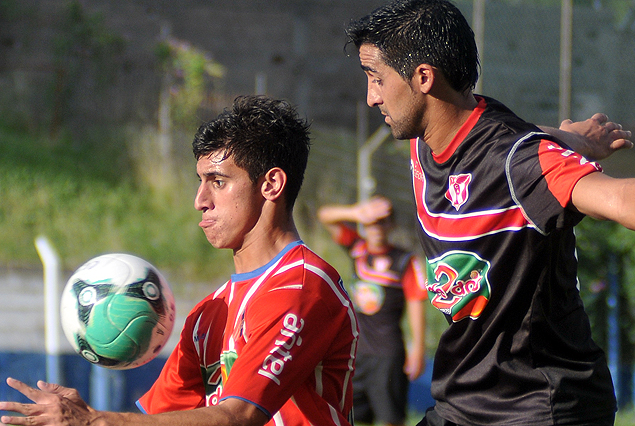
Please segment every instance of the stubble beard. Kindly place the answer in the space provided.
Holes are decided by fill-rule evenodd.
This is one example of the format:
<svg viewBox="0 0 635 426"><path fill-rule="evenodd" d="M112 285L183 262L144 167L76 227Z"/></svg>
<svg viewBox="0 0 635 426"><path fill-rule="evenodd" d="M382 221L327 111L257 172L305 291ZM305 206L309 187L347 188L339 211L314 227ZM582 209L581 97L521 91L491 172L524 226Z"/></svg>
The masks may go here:
<svg viewBox="0 0 635 426"><path fill-rule="evenodd" d="M394 138L398 140L409 140L421 136L420 132L417 126L415 126L413 122L408 121L397 123L393 122L393 124L389 126L391 128L391 132Z"/></svg>

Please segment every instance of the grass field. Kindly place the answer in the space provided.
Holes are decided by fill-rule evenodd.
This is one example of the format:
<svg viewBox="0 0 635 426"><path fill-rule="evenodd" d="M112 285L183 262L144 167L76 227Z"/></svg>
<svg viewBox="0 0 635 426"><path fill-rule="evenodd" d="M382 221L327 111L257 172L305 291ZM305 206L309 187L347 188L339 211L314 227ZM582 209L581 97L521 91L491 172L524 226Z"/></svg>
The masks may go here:
<svg viewBox="0 0 635 426"><path fill-rule="evenodd" d="M197 182L192 163L191 181L183 186L189 190L162 191L141 183L127 155L125 143L114 136L97 141L86 141L78 146L70 141L34 137L0 127L0 232L3 241L0 247L0 265L20 267L36 266L40 264L34 245L37 235L46 235L54 244L62 259L65 269L72 270L93 256L107 252L123 251L133 253L150 260L179 282L195 282L210 279L210 264L218 276L225 276L234 269L229 252L212 249L198 226L200 214L192 207Z"/></svg>

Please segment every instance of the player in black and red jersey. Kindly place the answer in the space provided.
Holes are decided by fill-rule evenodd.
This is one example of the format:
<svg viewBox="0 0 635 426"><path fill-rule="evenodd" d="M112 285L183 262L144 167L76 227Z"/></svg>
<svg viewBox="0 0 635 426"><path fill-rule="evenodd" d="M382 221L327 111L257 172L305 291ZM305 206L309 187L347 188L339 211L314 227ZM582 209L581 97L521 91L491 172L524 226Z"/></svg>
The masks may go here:
<svg viewBox="0 0 635 426"><path fill-rule="evenodd" d="M409 0L392 2L349 26L348 39L358 48L361 65L368 77L367 103L379 108L396 139L411 139L412 180L424 252L427 257L427 287L433 305L446 315L450 325L441 337L433 368L432 393L437 402L420 425L613 425L616 404L612 382L603 351L592 340L590 326L577 289L574 227L584 215L616 221L629 228L635 229L635 179L615 180L601 173L600 167L571 149L585 150L574 135L563 134L564 143L515 115L500 102L471 93L478 78L478 55L472 31L458 9L446 0ZM563 122L561 128L594 135L605 143L606 152L632 145L628 139L631 135L601 113L582 123Z"/></svg>

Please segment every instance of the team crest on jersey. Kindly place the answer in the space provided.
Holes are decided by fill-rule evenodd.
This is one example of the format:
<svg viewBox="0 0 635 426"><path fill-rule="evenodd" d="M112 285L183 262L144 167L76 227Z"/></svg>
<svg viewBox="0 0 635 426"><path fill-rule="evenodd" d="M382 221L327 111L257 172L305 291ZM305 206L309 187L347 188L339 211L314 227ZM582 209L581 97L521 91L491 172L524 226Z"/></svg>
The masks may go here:
<svg viewBox="0 0 635 426"><path fill-rule="evenodd" d="M427 265L428 281L426 287L430 295L431 304L445 314L451 317L454 323L466 318L478 319L491 297L491 290L488 278L491 263L482 259L474 253L462 251L451 251L438 258L429 260Z"/></svg>
<svg viewBox="0 0 635 426"><path fill-rule="evenodd" d="M472 175L468 173L468 174L451 175L449 178L448 190L446 192L445 197L450 201L452 206L458 211L461 206L468 200L469 194L469 185L472 179Z"/></svg>

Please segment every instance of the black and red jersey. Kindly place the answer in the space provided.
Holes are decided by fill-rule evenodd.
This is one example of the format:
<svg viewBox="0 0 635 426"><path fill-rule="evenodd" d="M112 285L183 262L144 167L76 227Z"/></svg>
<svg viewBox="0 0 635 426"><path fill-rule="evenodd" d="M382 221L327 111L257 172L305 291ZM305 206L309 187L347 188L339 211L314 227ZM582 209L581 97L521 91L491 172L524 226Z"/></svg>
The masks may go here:
<svg viewBox="0 0 635 426"><path fill-rule="evenodd" d="M577 266L573 228L583 216L570 207L571 193L578 180L589 173L598 172L600 168L517 116L493 99L479 98L478 106L451 143L440 155L435 155L425 143L417 139L411 141L411 169L422 243L427 259L427 287L432 304L447 316L450 326L441 337L434 363L432 394L437 401L436 409L442 417L463 425L548 425L594 418L613 413L616 408L613 388L604 353L592 340L589 322L577 289Z"/></svg>
<svg viewBox="0 0 635 426"><path fill-rule="evenodd" d="M422 262L414 253L388 244L383 252L378 253L370 251L367 243L353 228L342 224L336 242L347 248L353 261L354 269L353 281L350 286L351 297L358 315L360 334L358 344L358 354L387 356L405 352L404 342L401 324L406 301L426 300L425 277Z"/></svg>

